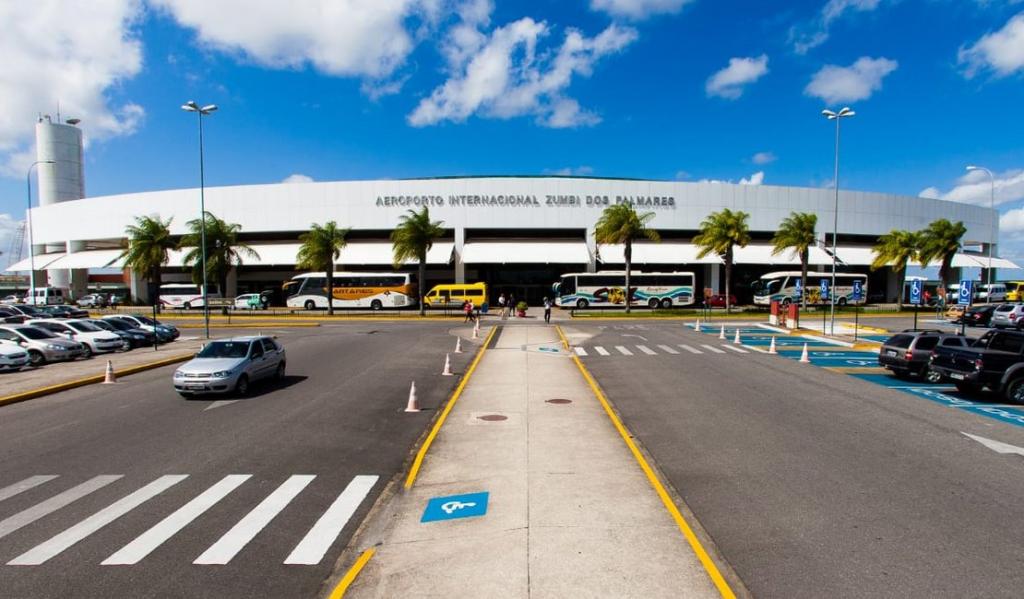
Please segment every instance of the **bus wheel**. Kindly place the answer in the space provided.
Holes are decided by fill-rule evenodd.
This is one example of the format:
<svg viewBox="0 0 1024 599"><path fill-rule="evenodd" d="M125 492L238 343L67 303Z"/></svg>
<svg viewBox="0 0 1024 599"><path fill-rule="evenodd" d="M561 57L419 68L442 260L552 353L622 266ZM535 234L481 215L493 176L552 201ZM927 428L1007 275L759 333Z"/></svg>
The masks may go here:
<svg viewBox="0 0 1024 599"><path fill-rule="evenodd" d="M373 300L370 305L371 309L374 311L378 311L382 310L383 306L381 301L379 300Z"/></svg>
<svg viewBox="0 0 1024 599"><path fill-rule="evenodd" d="M579 309L585 309L589 306L589 302L585 299L577 299L576 306Z"/></svg>
<svg viewBox="0 0 1024 599"><path fill-rule="evenodd" d="M839 298L837 302L839 306L846 306L847 302L847 298L843 297Z"/></svg>
<svg viewBox="0 0 1024 599"><path fill-rule="evenodd" d="M314 310L316 306L313 300L307 300L304 306L305 310L310 311Z"/></svg>
<svg viewBox="0 0 1024 599"><path fill-rule="evenodd" d="M659 300L656 298L650 298L648 301L648 307L652 309L653 309L657 308L659 304Z"/></svg>
<svg viewBox="0 0 1024 599"><path fill-rule="evenodd" d="M661 300L661 307L664 309L669 309L672 307L673 303L671 299L672 298L665 298Z"/></svg>
<svg viewBox="0 0 1024 599"><path fill-rule="evenodd" d="M190 302L186 302L183 304L183 308L186 310L190 310L192 307Z"/></svg>

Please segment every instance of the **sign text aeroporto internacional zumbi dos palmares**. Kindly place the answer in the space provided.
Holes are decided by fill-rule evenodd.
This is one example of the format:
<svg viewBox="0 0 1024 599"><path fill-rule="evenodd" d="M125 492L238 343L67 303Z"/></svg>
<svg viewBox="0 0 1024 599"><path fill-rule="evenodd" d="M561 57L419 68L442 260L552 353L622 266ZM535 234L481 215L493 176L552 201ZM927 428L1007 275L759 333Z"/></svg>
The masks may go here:
<svg viewBox="0 0 1024 599"><path fill-rule="evenodd" d="M662 209L674 209L676 205L675 198L671 196L592 195L540 195L516 194L508 195L499 194L495 195L419 195L377 196L376 207L441 207L445 206L456 207L489 207L532 208L548 206L563 207L602 207L614 204L627 203L638 207Z"/></svg>

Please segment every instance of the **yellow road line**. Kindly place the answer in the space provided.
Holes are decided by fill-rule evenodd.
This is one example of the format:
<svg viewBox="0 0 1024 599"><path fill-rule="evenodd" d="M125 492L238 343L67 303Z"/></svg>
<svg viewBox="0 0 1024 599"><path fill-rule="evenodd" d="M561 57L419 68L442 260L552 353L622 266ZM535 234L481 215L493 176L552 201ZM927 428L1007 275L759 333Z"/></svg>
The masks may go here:
<svg viewBox="0 0 1024 599"><path fill-rule="evenodd" d="M224 329L235 328L242 328L247 329L271 327L274 328L312 328L321 326L320 323L308 322L263 322L254 320L250 321L231 323L217 322L211 321L210 328ZM178 322L175 326L180 329L201 329L206 326L202 323L192 323L194 322L182 323Z"/></svg>
<svg viewBox="0 0 1024 599"><path fill-rule="evenodd" d="M375 553L375 548L371 547L363 552L337 585L330 595L328 599L341 599L345 594L349 587L355 580L358 575Z"/></svg>
<svg viewBox="0 0 1024 599"><path fill-rule="evenodd" d="M645 474L648 480L669 512L723 598L735 599L735 594L675 504L657 475L647 462L632 439L632 435L625 427L612 409L607 399L589 372L576 355L572 353L572 358L594 394ZM563 342L568 346L568 342L559 325L556 329Z"/></svg>
<svg viewBox="0 0 1024 599"><path fill-rule="evenodd" d="M484 340L483 345L474 359L435 423L423 444L417 453L404 485L406 489L412 488L426 454L444 422L460 396L482 358L497 328L493 326Z"/></svg>

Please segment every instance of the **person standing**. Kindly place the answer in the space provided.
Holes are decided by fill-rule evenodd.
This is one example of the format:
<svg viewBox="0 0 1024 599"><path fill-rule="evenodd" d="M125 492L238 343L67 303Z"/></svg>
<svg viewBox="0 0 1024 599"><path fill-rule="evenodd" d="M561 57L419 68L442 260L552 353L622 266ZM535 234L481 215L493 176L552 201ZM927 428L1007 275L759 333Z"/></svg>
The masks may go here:
<svg viewBox="0 0 1024 599"><path fill-rule="evenodd" d="M546 324L550 324L551 313L552 307L552 303L548 297L544 297L543 301L544 313L544 319Z"/></svg>
<svg viewBox="0 0 1024 599"><path fill-rule="evenodd" d="M508 298L509 315L512 317L516 316L516 311L517 309L515 296L513 292L510 292Z"/></svg>
<svg viewBox="0 0 1024 599"><path fill-rule="evenodd" d="M501 319L503 320L507 319L508 316L506 312L506 306L507 300L504 293L501 293L498 299L498 302L501 314Z"/></svg>
<svg viewBox="0 0 1024 599"><path fill-rule="evenodd" d="M473 312L473 304L471 300L466 300L463 304L463 310L465 314L464 322L474 322L475 318Z"/></svg>

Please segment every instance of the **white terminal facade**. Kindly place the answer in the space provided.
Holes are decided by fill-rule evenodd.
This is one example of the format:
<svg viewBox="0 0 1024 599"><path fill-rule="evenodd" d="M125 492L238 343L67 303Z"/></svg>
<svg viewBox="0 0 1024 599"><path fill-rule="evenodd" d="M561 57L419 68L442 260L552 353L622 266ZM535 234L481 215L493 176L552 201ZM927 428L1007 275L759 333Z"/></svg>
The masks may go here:
<svg viewBox="0 0 1024 599"><path fill-rule="evenodd" d="M606 205L627 201L656 215L649 224L662 234L662 243L637 242L634 247L634 271L695 271L698 287L722 291L724 275L720 259L712 255L698 260L692 240L706 216L723 208L747 211L753 240L748 247L736 250L736 283L732 291L743 301L748 284L767 271L799 269L799 259L788 251L773 257L769 243L780 222L794 211L817 213L820 244L811 251L811 270L830 271L835 192L831 189L549 176L539 177L492 176L248 185L205 188L206 209L221 219L241 225L242 239L259 254L231 275L226 295L277 288L294 274L298 237L313 223L335 221L352 232L338 262L338 269L376 271L391 268L390 233L406 210L429 206L431 219L442 221L447 234L430 251L427 286L443 282L486 281L493 296L504 290L537 303L562 273L623 268L623 248L595 244L594 227ZM117 268L126 227L143 214L171 220L172 234L185 235L187 221L199 218L199 188L85 197L81 132L76 126L41 120L37 125L38 160L56 163L38 165L39 205L31 213L37 284L44 284L43 271L51 285L69 287L75 297L87 292L89 269ZM868 273L876 237L893 229L921 230L939 217L965 223L964 253L957 256L953 266L984 268L997 213L987 208L926 198L841 190L839 200L838 270ZM897 295L897 281L888 268L870 274L869 288L891 302ZM183 250L171 254L166 283L190 278L182 263ZM145 300L146 283L127 271L123 279L135 297ZM28 259L8 267L9 271L29 271ZM1011 262L996 258L993 268L1016 268Z"/></svg>

